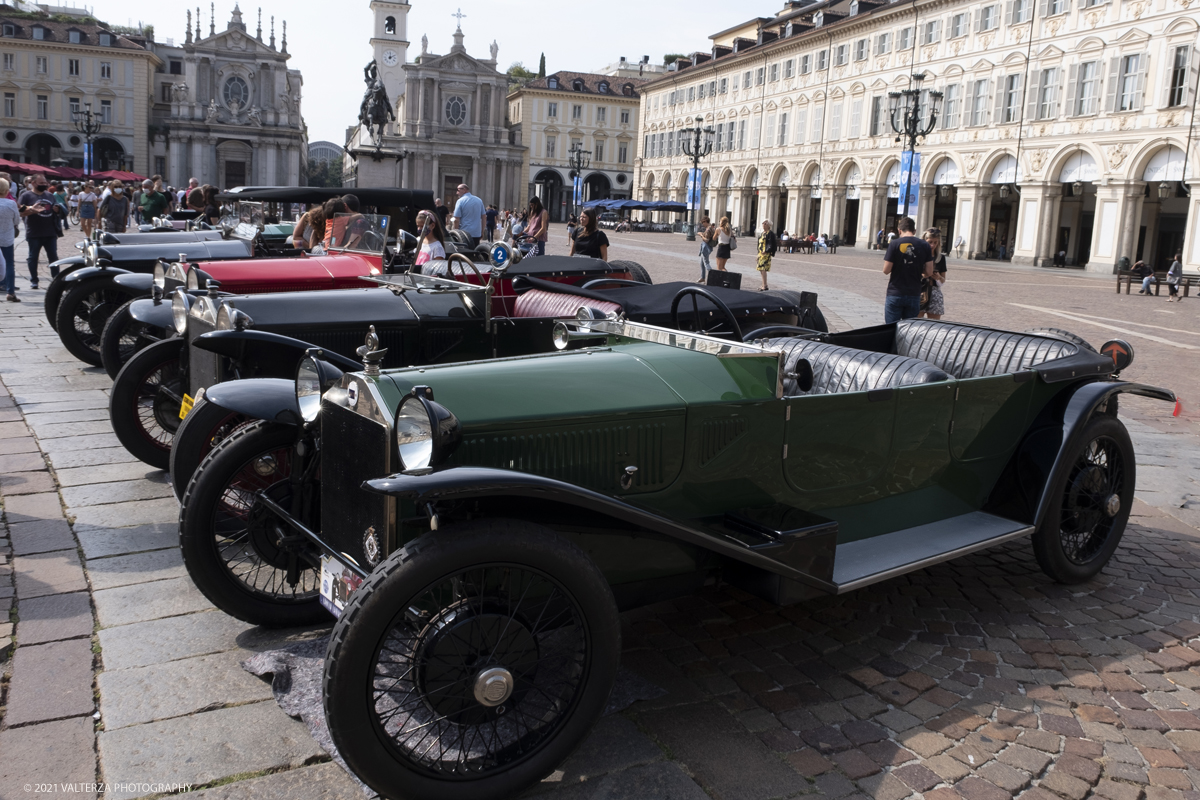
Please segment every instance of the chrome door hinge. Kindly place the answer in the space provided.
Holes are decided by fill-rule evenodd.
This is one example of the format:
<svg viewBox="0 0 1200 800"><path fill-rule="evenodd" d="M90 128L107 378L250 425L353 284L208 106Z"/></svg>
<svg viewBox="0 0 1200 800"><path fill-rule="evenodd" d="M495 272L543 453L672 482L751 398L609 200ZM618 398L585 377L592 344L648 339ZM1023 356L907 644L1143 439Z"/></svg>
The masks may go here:
<svg viewBox="0 0 1200 800"><path fill-rule="evenodd" d="M788 446L786 443L783 447L783 452L782 457L785 461L786 460L788 456Z"/></svg>
<svg viewBox="0 0 1200 800"><path fill-rule="evenodd" d="M785 421L790 421L791 413L791 407L790 405L786 407L785 416Z"/></svg>

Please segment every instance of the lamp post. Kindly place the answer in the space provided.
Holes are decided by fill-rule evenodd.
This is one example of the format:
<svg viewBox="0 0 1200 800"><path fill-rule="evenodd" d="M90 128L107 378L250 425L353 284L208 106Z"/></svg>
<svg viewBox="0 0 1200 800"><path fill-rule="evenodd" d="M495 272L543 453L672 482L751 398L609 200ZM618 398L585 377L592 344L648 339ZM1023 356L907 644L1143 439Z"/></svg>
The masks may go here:
<svg viewBox="0 0 1200 800"><path fill-rule="evenodd" d="M690 211L690 220L687 225L686 240L695 242L696 212L700 202L699 196L703 189L698 168L700 160L710 154L713 148L713 138L714 130L711 126L703 127L703 118L698 115L695 119L695 127L680 132L688 135L683 140L683 153L692 159L693 165L688 188Z"/></svg>
<svg viewBox="0 0 1200 800"><path fill-rule="evenodd" d="M570 176L572 180L572 216L577 215L576 202L576 185L579 184L579 203L582 204L582 194L581 179L582 171L589 167L591 151L582 149L582 144L577 144L569 150L568 160L571 167Z"/></svg>
<svg viewBox="0 0 1200 800"><path fill-rule="evenodd" d="M85 146L84 167L85 177L90 177L93 170L94 153L92 147L92 141L94 136L102 130L102 124L100 118L92 113L90 102L85 102L83 111L74 110L72 122L77 131L85 136Z"/></svg>
<svg viewBox="0 0 1200 800"><path fill-rule="evenodd" d="M910 202L913 172L920 168L915 149L919 140L927 135L935 128L943 96L941 92L929 91L926 105L921 102L921 83L925 78L925 73L913 73L911 77L911 88L898 92L889 92L890 125L897 135L896 142L903 142L908 161L908 169L904 170L902 156L902 169L905 174L903 193L903 215L911 216L916 212ZM897 213L901 213L899 202Z"/></svg>

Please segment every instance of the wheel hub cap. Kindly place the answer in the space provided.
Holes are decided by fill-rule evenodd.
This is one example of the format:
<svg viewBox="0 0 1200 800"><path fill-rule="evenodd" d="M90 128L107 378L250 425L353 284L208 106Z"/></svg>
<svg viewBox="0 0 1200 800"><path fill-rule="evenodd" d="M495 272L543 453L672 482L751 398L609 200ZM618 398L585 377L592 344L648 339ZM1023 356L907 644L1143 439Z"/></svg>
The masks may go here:
<svg viewBox="0 0 1200 800"><path fill-rule="evenodd" d="M1121 508L1121 501L1119 495L1113 492L1106 500L1104 506L1104 510L1107 516L1111 518L1116 516L1119 512Z"/></svg>
<svg viewBox="0 0 1200 800"><path fill-rule="evenodd" d="M474 694L477 701L486 707L495 707L505 702L512 693L513 683L513 676L508 670L500 667L494 667L480 672L476 678L474 688Z"/></svg>

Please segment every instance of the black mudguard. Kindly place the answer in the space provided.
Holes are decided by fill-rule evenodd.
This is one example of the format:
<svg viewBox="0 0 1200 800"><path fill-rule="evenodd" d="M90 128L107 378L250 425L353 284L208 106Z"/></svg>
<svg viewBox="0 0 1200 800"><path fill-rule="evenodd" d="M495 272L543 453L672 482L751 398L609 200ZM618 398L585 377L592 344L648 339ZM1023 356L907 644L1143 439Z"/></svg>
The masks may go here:
<svg viewBox="0 0 1200 800"><path fill-rule="evenodd" d="M414 500L420 508L429 503L495 497L522 497L571 505L583 511L604 515L661 535L803 583L824 592L837 593L836 585L811 574L800 567L814 565L825 560L832 566L837 529L824 541L816 542L814 537L802 543L786 544L775 550L753 549L713 530L704 530L686 521L675 520L604 494L558 480L513 470L465 466L437 470L424 474L398 474L365 482L362 488L369 491Z"/></svg>
<svg viewBox="0 0 1200 800"><path fill-rule="evenodd" d="M306 351L317 346L301 340L275 333L249 329L215 331L203 334L192 341L195 347L240 361L249 359L257 363L297 363ZM323 351L322 358L345 371L357 371L362 369L362 365L333 352Z"/></svg>
<svg viewBox="0 0 1200 800"><path fill-rule="evenodd" d="M170 331L174 331L174 322L171 303L165 300L156 302L152 299L137 299L130 306L130 314L133 320L148 325Z"/></svg>
<svg viewBox="0 0 1200 800"><path fill-rule="evenodd" d="M146 273L140 273L126 272L116 276L113 282L132 293L149 295L152 292L154 274Z"/></svg>
<svg viewBox="0 0 1200 800"><path fill-rule="evenodd" d="M70 284L96 277L105 276L110 276L115 279L116 275L129 274L129 270L119 268L110 266L94 266L92 267L85 267L73 271L63 278L65 284ZM64 291L69 290L69 286Z"/></svg>
<svg viewBox="0 0 1200 800"><path fill-rule="evenodd" d="M58 268L60 276L64 274L86 265L84 257L79 255L74 256L70 256L58 259L50 264L51 269Z"/></svg>
<svg viewBox="0 0 1200 800"><path fill-rule="evenodd" d="M211 387L205 391L204 398L207 402L250 418L271 421L296 426L301 420L294 381L275 378L259 378L224 382Z"/></svg>

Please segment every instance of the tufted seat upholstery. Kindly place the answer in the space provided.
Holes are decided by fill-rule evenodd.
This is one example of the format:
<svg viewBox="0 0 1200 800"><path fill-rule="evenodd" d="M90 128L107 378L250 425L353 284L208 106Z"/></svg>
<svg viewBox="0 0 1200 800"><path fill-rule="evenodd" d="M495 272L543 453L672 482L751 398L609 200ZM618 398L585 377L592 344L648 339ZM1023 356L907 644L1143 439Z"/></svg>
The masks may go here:
<svg viewBox="0 0 1200 800"><path fill-rule="evenodd" d="M932 383L950 380L951 376L941 369L927 362L903 356L881 353L793 338L768 339L768 348L784 351L784 372L791 375L799 358L808 359L814 374L813 388L806 394L821 394L866 391L909 385ZM784 393L787 397L801 394L793 378L784 378Z"/></svg>
<svg viewBox="0 0 1200 800"><path fill-rule="evenodd" d="M1072 343L1035 335L1014 333L930 320L905 320L897 323L895 349L898 354L930 362L959 379L973 378L1017 372L1043 363L1075 354L1079 348Z"/></svg>
<svg viewBox="0 0 1200 800"><path fill-rule="evenodd" d="M574 317L581 306L598 309L605 313L621 311L621 306L615 303L591 298L562 293L531 289L519 295L516 301L514 317Z"/></svg>

